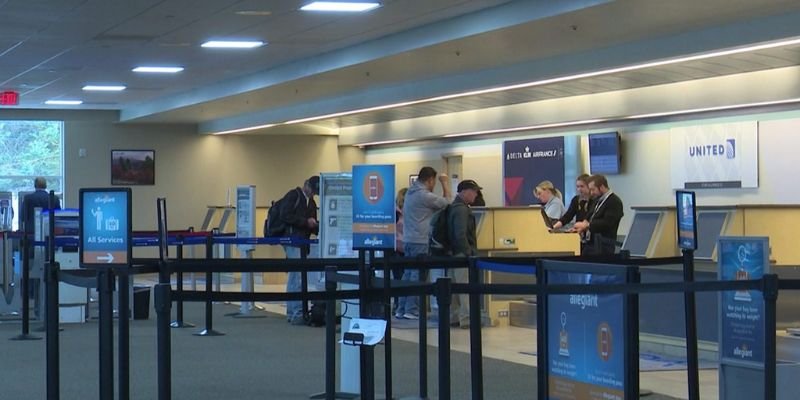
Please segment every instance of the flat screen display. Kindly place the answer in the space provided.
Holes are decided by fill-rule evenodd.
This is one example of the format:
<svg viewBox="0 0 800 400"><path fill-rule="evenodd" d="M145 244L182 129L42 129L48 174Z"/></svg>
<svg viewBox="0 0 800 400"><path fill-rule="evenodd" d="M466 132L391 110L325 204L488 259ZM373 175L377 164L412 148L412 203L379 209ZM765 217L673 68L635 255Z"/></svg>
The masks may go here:
<svg viewBox="0 0 800 400"><path fill-rule="evenodd" d="M695 198L695 193L690 191L676 191L676 198L677 219L678 237L678 245L680 249L697 250L697 232Z"/></svg>
<svg viewBox="0 0 800 400"><path fill-rule="evenodd" d="M603 133L591 134L588 136L589 146L590 170L591 174L620 174L620 145L619 134L616 132Z"/></svg>

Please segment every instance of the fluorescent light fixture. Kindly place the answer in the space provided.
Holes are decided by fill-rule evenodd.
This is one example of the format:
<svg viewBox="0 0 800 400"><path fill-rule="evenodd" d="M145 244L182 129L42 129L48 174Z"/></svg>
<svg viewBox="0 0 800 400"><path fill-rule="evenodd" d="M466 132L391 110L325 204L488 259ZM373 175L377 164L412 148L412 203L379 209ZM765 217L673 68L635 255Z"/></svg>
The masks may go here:
<svg viewBox="0 0 800 400"><path fill-rule="evenodd" d="M392 144L409 142L413 140L411 139L398 139L394 140L391 140L379 141L363 143L352 145L355 147L362 147L380 145Z"/></svg>
<svg viewBox="0 0 800 400"><path fill-rule="evenodd" d="M122 91L126 89L126 86L120 85L85 85L81 90L88 91Z"/></svg>
<svg viewBox="0 0 800 400"><path fill-rule="evenodd" d="M263 41L232 41L216 40L212 40L201 44L201 47L208 48L219 48L242 49L247 49L261 47L267 43Z"/></svg>
<svg viewBox="0 0 800 400"><path fill-rule="evenodd" d="M365 12L380 7L380 3L376 2L366 2L344 1L315 1L300 8L300 10L307 11L343 12Z"/></svg>
<svg viewBox="0 0 800 400"><path fill-rule="evenodd" d="M800 98L771 101L748 103L703 108L689 109L673 111L634 115L621 118L624 119L640 119L662 117L697 113L719 111L731 110L744 108L761 107L796 103L800 102Z"/></svg>
<svg viewBox="0 0 800 400"><path fill-rule="evenodd" d="M550 128L563 127L582 125L604 122L609 121L609 119L602 118L600 119L592 119L545 124L506 128L501 128L489 130L475 131L443 135L443 137L447 138L469 136L491 134L515 132Z"/></svg>
<svg viewBox="0 0 800 400"><path fill-rule="evenodd" d="M624 72L705 59L722 56L744 53L800 44L800 37L790 39L711 52L694 55L632 65L547 79L497 87L451 94L366 108L352 110L311 117L284 122L290 124L302 123L357 114L361 113L402 107L419 104L448 100L465 97L539 86Z"/></svg>
<svg viewBox="0 0 800 400"><path fill-rule="evenodd" d="M184 67L172 66L173 67L163 66L139 66L132 69L133 72L148 73L176 73L184 71Z"/></svg>
<svg viewBox="0 0 800 400"><path fill-rule="evenodd" d="M251 131L261 129L265 129L276 125L278 124L264 124L266 125L262 125L242 128L224 131L217 132L211 133L214 135L221 135L239 133Z"/></svg>
<svg viewBox="0 0 800 400"><path fill-rule="evenodd" d="M45 101L45 104L50 105L79 105L83 103L83 101L81 100L65 100L67 99L60 100L56 99L53 99Z"/></svg>

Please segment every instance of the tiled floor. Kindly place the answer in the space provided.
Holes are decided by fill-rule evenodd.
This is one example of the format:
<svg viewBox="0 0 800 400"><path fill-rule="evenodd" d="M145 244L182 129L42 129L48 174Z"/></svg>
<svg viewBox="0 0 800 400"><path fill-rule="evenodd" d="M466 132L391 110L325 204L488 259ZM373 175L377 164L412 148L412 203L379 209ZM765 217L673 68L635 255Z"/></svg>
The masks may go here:
<svg viewBox="0 0 800 400"><path fill-rule="evenodd" d="M536 358L533 354L536 349L536 331L532 329L507 326L503 327L484 328L482 331L483 347L483 356L536 367ZM643 391L650 391L678 398L687 399L687 385L686 370L666 371L640 372L640 386ZM700 395L703 400L715 400L719 399L718 388L718 373L716 369L706 369L700 371ZM469 330L451 329L451 348L457 351L469 353ZM392 329L392 338L413 342L418 342L418 329ZM257 303L255 306L271 312L285 314L285 306L281 303ZM284 290L284 285L269 285L255 284L256 291L269 292L279 292ZM433 346L437 346L437 329L428 329L428 343ZM240 283L234 284L222 284L222 290L229 291L236 291L241 289ZM202 281L198 283L199 290L203 289L204 285ZM187 283L185 289L191 288Z"/></svg>

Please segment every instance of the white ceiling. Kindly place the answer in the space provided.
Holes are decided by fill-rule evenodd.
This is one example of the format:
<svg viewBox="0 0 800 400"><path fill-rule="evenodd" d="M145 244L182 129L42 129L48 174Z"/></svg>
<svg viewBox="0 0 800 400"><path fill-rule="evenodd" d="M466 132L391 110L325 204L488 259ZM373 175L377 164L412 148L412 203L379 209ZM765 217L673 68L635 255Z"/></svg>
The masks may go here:
<svg viewBox="0 0 800 400"><path fill-rule="evenodd" d="M614 0L384 0L382 8L356 15L308 13L297 10L309 0L0 0L0 90L19 90L22 104L14 108L36 109L57 108L43 104L46 99L83 99L85 104L67 109L119 109L122 122L177 122L198 124L199 132L216 132L352 110L568 75L800 36L800 2L792 0ZM733 55L488 94L327 119L315 123L327 126L342 127L479 108L670 83L800 64L800 47L794 46ZM269 45L250 51L200 49L199 44L211 38L248 38L269 41ZM167 76L140 75L129 70L141 64L177 64L187 68L183 73ZM89 93L80 91L86 83L120 83L129 87L122 93ZM241 15L241 11L259 11L269 15Z"/></svg>

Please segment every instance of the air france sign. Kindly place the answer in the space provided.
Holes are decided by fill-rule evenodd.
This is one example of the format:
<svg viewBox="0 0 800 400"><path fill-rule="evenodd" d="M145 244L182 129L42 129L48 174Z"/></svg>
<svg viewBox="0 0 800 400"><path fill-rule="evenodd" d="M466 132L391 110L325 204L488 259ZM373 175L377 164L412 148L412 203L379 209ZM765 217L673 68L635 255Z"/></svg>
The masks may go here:
<svg viewBox="0 0 800 400"><path fill-rule="evenodd" d="M81 259L81 265L128 265L130 261L131 247L131 232L130 221L131 193L130 189L80 189L80 225Z"/></svg>
<svg viewBox="0 0 800 400"><path fill-rule="evenodd" d="M736 123L704 125L674 128L670 130L671 162L672 187L676 189L737 188L749 188L758 187L758 123L754 121Z"/></svg>

